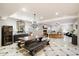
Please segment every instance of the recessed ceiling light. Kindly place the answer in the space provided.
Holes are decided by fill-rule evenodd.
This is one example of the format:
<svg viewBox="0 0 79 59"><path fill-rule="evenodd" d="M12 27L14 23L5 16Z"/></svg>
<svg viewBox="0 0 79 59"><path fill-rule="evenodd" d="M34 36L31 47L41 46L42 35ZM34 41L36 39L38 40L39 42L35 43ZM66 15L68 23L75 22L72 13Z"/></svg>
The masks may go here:
<svg viewBox="0 0 79 59"><path fill-rule="evenodd" d="M22 8L22 11L26 12L27 11L26 8Z"/></svg>
<svg viewBox="0 0 79 59"><path fill-rule="evenodd" d="M7 16L3 17L1 18L3 19L7 19Z"/></svg>
<svg viewBox="0 0 79 59"><path fill-rule="evenodd" d="M40 19L44 19L44 17L40 17Z"/></svg>
<svg viewBox="0 0 79 59"><path fill-rule="evenodd" d="M56 16L57 15L60 13L56 12Z"/></svg>

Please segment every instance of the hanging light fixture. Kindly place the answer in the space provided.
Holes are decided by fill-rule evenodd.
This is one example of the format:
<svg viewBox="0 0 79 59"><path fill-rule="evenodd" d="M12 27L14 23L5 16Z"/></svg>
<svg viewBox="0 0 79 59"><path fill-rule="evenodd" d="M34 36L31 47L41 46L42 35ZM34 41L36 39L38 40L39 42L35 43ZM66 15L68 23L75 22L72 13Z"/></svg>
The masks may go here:
<svg viewBox="0 0 79 59"><path fill-rule="evenodd" d="M37 28L38 25L36 21L36 14L34 12L34 19L32 23L32 26L34 29Z"/></svg>

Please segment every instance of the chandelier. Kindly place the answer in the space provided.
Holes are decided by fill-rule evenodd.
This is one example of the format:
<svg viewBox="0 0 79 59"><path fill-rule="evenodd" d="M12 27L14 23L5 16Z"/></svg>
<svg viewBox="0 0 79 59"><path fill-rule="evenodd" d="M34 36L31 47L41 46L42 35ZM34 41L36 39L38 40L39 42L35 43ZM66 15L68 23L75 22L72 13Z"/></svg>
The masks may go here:
<svg viewBox="0 0 79 59"><path fill-rule="evenodd" d="M33 29L37 28L38 25L36 19L36 14L34 14L34 20L32 22L32 28L35 28Z"/></svg>

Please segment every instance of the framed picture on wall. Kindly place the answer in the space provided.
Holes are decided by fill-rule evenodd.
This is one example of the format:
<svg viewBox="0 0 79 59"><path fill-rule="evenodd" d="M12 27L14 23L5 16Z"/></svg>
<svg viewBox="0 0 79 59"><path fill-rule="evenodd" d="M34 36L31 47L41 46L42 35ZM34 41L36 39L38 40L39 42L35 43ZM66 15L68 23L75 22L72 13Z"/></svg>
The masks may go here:
<svg viewBox="0 0 79 59"><path fill-rule="evenodd" d="M17 32L20 33L24 32L25 24L25 22L21 20L17 21Z"/></svg>
<svg viewBox="0 0 79 59"><path fill-rule="evenodd" d="M76 29L78 29L78 25L74 25L76 26Z"/></svg>

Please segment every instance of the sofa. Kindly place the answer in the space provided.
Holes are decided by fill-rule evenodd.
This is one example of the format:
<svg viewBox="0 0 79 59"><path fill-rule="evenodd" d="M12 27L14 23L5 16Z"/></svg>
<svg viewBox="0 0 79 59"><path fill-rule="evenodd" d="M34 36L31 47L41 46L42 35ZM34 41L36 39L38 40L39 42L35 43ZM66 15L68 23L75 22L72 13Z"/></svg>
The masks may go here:
<svg viewBox="0 0 79 59"><path fill-rule="evenodd" d="M43 37L38 37L40 38L31 39L33 40L28 40L24 42L24 48L28 50L30 55L32 55L32 56L36 54L34 53L36 53L48 45L49 45L49 41L45 40L42 40ZM20 43L18 43L18 47L22 48L20 46ZM40 40L37 40L38 39Z"/></svg>

